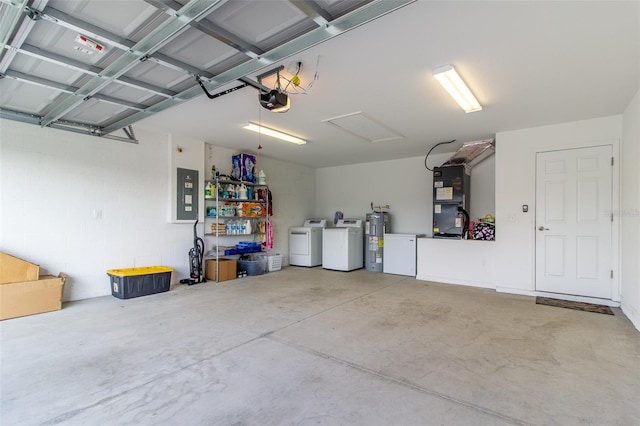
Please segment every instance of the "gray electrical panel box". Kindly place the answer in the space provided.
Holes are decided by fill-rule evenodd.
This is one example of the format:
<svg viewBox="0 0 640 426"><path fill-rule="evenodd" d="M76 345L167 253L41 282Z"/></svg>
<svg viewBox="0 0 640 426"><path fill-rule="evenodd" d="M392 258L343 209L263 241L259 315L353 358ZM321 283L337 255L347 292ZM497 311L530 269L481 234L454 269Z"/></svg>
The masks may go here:
<svg viewBox="0 0 640 426"><path fill-rule="evenodd" d="M196 170L177 168L177 188L176 201L177 213L176 218L179 220L196 220L198 212L199 193L198 182L198 171Z"/></svg>

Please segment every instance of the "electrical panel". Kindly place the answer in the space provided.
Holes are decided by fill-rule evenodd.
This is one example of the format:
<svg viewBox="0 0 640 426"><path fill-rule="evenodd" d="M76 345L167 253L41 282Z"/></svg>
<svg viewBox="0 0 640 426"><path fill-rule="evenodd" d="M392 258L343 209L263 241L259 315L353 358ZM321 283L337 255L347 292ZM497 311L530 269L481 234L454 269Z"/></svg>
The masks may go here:
<svg viewBox="0 0 640 426"><path fill-rule="evenodd" d="M198 212L199 193L198 182L198 171L189 169L177 168L177 192L176 197L177 201L176 205L177 209L177 213L176 218L179 220L196 220Z"/></svg>

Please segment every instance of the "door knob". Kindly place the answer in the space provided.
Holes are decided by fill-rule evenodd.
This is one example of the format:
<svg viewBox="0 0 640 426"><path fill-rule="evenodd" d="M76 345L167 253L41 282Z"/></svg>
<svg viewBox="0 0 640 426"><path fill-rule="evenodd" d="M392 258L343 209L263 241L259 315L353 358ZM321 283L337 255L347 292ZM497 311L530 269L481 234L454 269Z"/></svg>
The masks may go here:
<svg viewBox="0 0 640 426"><path fill-rule="evenodd" d="M545 227L541 225L541 226L538 227L538 230L541 231L549 230L549 228L545 228Z"/></svg>

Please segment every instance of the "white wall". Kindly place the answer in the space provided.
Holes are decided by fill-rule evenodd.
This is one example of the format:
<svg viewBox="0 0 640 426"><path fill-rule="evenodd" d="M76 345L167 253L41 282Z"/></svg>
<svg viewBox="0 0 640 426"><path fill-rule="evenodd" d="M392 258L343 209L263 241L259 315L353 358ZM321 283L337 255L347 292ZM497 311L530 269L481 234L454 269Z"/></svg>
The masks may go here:
<svg viewBox="0 0 640 426"><path fill-rule="evenodd" d="M491 241L426 238L419 238L417 242L417 270L416 279L420 280L487 288L495 289L495 271L496 267L495 242Z"/></svg>
<svg viewBox="0 0 640 426"><path fill-rule="evenodd" d="M262 156L257 156L257 170L263 170L266 175L266 182L272 194L273 204L273 213L272 220L274 235L274 246L271 252L282 254L284 263L288 265L288 228L294 226L301 226L304 220L314 216L315 206L315 170L308 167L292 164ZM237 151L216 146L208 143L206 147L205 170L209 171L206 179L210 178L211 165L216 165L217 170L227 175L231 174L231 158ZM214 242L215 237L207 237L206 241L209 245Z"/></svg>
<svg viewBox="0 0 640 426"><path fill-rule="evenodd" d="M473 167L471 173L471 195L469 214L472 221L483 217L489 213L495 216L495 156L494 154Z"/></svg>
<svg viewBox="0 0 640 426"><path fill-rule="evenodd" d="M622 252L621 257L621 308L634 324L636 328L640 331L640 91L634 97L625 111L623 117L623 131L621 151L622 164L621 169L621 200L620 217L622 226L621 241Z"/></svg>
<svg viewBox="0 0 640 426"><path fill-rule="evenodd" d="M336 211L342 211L345 217L365 218L366 213L371 212L371 202L376 206L390 204L391 226L392 233L411 233L432 235L432 208L433 174L424 167L424 156L411 158L324 168L316 170L316 216L332 220ZM494 214L494 157L490 157L472 169L471 200L471 217L475 218L490 213ZM429 168L442 163L450 157L451 153L430 155L428 162Z"/></svg>
<svg viewBox="0 0 640 426"><path fill-rule="evenodd" d="M535 193L535 153L539 151L606 144L614 144L614 157L618 157L619 141L621 137L622 116L614 116L589 120L500 133L496 137L496 287L505 291L534 291ZM529 213L523 213L521 209L523 204L529 204ZM614 190L614 202L618 202L617 191Z"/></svg>
<svg viewBox="0 0 640 426"><path fill-rule="evenodd" d="M139 145L83 135L0 119L0 250L40 265L43 273L57 274L64 271L69 277L63 295L65 301L111 294L106 269L156 265L174 267L173 282L188 275L187 253L192 244L192 226L169 223L169 156L170 136L136 127ZM195 150L200 142L173 138L173 142ZM202 157L197 164L191 164L189 168L198 169L202 167Z"/></svg>

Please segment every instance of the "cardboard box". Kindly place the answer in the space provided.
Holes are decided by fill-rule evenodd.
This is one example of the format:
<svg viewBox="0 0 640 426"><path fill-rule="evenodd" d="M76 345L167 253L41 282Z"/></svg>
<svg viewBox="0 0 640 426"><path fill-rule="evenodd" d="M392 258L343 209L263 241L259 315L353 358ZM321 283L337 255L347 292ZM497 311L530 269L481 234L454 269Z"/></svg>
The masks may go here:
<svg viewBox="0 0 640 426"><path fill-rule="evenodd" d="M35 281L39 279L39 266L2 252L0 252L0 284L12 283L16 282Z"/></svg>
<svg viewBox="0 0 640 426"><path fill-rule="evenodd" d="M229 259L221 258L219 261L218 282L236 279L237 267L237 261L233 259ZM205 262L205 276L207 280L216 281L216 269L217 263L215 259L207 259Z"/></svg>
<svg viewBox="0 0 640 426"><path fill-rule="evenodd" d="M43 276L35 280L0 284L0 320L24 316L57 310L61 310L61 301L63 292L63 288L66 278L65 274L59 274L59 277L49 276Z"/></svg>

